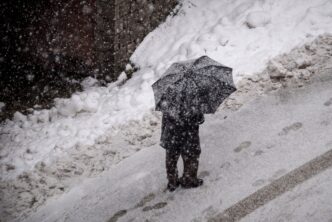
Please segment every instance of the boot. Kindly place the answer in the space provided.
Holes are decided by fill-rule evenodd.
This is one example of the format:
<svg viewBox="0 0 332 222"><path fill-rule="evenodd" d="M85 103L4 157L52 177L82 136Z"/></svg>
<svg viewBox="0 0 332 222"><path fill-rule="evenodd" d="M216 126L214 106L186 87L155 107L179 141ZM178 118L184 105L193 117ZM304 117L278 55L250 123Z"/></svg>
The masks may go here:
<svg viewBox="0 0 332 222"><path fill-rule="evenodd" d="M199 156L186 156L183 158L184 164L184 172L182 177L180 180L180 185L184 188L195 188L200 186L203 185L203 180L199 178L197 178L198 164L199 164L198 160Z"/></svg>
<svg viewBox="0 0 332 222"><path fill-rule="evenodd" d="M181 187L186 189L199 187L199 186L203 185L204 182L203 179L197 178L185 179L187 178L182 178L181 177L180 182Z"/></svg>
<svg viewBox="0 0 332 222"><path fill-rule="evenodd" d="M175 191L177 187L178 188L180 184L178 177L176 180L172 181L169 180L168 184L167 185L167 190L171 192Z"/></svg>

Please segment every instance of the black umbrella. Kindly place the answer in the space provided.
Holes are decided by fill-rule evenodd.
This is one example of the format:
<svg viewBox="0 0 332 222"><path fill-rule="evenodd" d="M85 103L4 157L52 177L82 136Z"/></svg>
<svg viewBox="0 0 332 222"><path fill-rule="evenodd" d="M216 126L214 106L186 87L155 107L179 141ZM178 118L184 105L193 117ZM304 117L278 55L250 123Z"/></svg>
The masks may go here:
<svg viewBox="0 0 332 222"><path fill-rule="evenodd" d="M189 112L214 113L222 102L232 93L236 90L232 76L232 69L217 62L206 56L203 56L197 59L172 64L164 74L152 86L154 92L156 108L157 111L167 112L174 115L182 112L191 113Z"/></svg>

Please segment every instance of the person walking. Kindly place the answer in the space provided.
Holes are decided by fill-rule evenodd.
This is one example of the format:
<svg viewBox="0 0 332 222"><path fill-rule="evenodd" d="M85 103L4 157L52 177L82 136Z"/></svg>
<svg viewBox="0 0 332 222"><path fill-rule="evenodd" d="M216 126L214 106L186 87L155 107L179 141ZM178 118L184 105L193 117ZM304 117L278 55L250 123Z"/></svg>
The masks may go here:
<svg viewBox="0 0 332 222"><path fill-rule="evenodd" d="M175 117L170 115L169 113L163 113L162 120L162 129L160 145L166 150L166 170L168 182L167 189L172 192L181 185L184 188L192 188L200 186L203 184L203 179L197 178L197 174L199 165L199 158L201 151L199 135L199 125L204 122L204 115L201 113L188 113L184 111ZM184 167L183 176L179 179L178 174L177 163L181 155Z"/></svg>
<svg viewBox="0 0 332 222"><path fill-rule="evenodd" d="M160 141L160 145L166 150L166 170L168 181L167 189L172 192L180 185L184 188L193 188L203 185L203 180L197 177L199 158L201 151L199 135L199 125L204 122L204 114L212 114L216 112L220 104L236 90L232 75L232 68L223 65L207 56L202 56L196 59L173 63L159 79L152 85L155 101L155 110L163 112L162 121L162 129ZM182 157L184 165L183 177L179 178L178 175L177 163L180 156Z"/></svg>

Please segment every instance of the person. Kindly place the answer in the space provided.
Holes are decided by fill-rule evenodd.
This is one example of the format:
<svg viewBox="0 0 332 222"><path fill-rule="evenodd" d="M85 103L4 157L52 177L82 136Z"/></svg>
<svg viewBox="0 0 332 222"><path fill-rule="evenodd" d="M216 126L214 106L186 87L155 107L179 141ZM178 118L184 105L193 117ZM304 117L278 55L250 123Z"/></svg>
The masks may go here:
<svg viewBox="0 0 332 222"><path fill-rule="evenodd" d="M166 170L168 182L167 189L172 192L181 185L184 188L192 188L200 186L203 184L203 179L197 178L197 174L199 162L199 158L201 151L199 135L199 125L204 122L204 115L201 113L185 113L179 114L176 118L168 113L164 112L162 118L162 128L160 144L166 151ZM177 163L180 156L182 157L184 167L183 176L179 179L178 174Z"/></svg>

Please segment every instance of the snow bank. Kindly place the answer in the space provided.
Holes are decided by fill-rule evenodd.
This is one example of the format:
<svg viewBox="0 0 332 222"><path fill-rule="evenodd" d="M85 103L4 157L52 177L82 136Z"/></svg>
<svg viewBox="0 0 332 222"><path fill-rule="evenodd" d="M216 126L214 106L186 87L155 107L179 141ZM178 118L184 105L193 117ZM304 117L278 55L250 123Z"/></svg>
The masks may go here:
<svg viewBox="0 0 332 222"><path fill-rule="evenodd" d="M331 21L332 2L324 0L311 1L307 0L295 0L291 1L285 0L276 1L270 0L245 0L225 1L215 0L197 1L184 1L184 5L178 16L169 19L157 29L148 35L132 56L132 60L141 67L151 67L158 76L173 62L195 58L203 55L207 55L225 65L233 68L235 82L238 82L241 78L263 70L268 60L305 42L313 40L317 35L332 31Z"/></svg>
<svg viewBox="0 0 332 222"><path fill-rule="evenodd" d="M235 81L239 83L241 79L250 77L255 73L263 70L268 60L275 56L288 51L293 47L304 43L325 32L332 32L332 2L320 0L315 1L305 0L288 1L258 0L249 1L245 0L210 0L206 1L192 0L185 0L177 16L168 18L164 24L148 35L132 56L133 62L141 68L128 81L123 73L117 81L105 87L98 87L93 79L87 79L83 84L84 92L74 94L70 99L56 99L56 106L48 110L35 110L32 114L25 116L20 113L16 113L14 119L0 126L0 165L1 181L13 180L24 172L32 171L42 163L49 167L59 159L75 161L87 158L83 154L92 150L97 149L95 145L109 133L118 131L120 126L134 120L140 120L145 116L150 116L154 106L154 102L151 84L158 79L171 63L206 55L228 66L233 67ZM296 62L301 67L307 63L307 58L303 57ZM235 100L229 100L233 106L242 106ZM108 151L108 141L101 151Z"/></svg>
<svg viewBox="0 0 332 222"><path fill-rule="evenodd" d="M330 66L327 64L331 64L332 60L330 55L330 51L332 47L332 34L327 34L319 37L310 43L306 43L303 47L295 48L289 53L280 55L268 62L267 66L265 71L270 78L273 82L279 82L283 85L286 86L290 84L297 84L300 88L305 82L309 81L310 77L318 73L326 72L326 71L331 69L331 65Z"/></svg>
<svg viewBox="0 0 332 222"><path fill-rule="evenodd" d="M74 94L70 99L56 99L55 107L49 110L36 110L31 114L26 116L18 112L16 112L12 121L7 121L0 129L0 137L1 175L2 179L10 179L24 171L32 170L36 163L42 161L48 164L61 155L65 155L64 151L68 150L77 146L90 146L94 144L97 138L104 135L107 131L115 127L126 123L131 120L136 120L140 119L153 108L153 96L150 87L152 83L151 79L151 72L143 69L127 82L126 86L120 86L126 78L122 74L118 81L111 84L107 87L93 87L87 88L84 92ZM9 164L12 166L8 172L6 165Z"/></svg>
<svg viewBox="0 0 332 222"><path fill-rule="evenodd" d="M92 91L94 92L87 92L89 93L84 92L78 95L74 95L68 100L64 100L58 99L56 100L56 104L55 106L60 114L64 116L72 117L76 115L77 113L82 112L89 112L93 113L97 112L99 103L100 94L97 92Z"/></svg>

